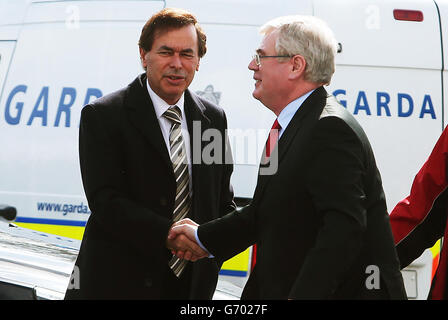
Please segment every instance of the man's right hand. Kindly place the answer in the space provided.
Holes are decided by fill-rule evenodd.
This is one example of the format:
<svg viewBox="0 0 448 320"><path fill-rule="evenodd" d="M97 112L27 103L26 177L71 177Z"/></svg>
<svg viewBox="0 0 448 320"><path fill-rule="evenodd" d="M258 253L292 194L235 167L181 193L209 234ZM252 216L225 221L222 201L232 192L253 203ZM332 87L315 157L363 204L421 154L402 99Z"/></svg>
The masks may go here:
<svg viewBox="0 0 448 320"><path fill-rule="evenodd" d="M173 254L182 259L188 260L193 262L199 259L209 256L209 253L203 250L197 243L195 238L195 234L196 230L199 225L193 221L189 219L184 219L175 223L171 228L168 235L166 245L167 243L167 248L171 250Z"/></svg>

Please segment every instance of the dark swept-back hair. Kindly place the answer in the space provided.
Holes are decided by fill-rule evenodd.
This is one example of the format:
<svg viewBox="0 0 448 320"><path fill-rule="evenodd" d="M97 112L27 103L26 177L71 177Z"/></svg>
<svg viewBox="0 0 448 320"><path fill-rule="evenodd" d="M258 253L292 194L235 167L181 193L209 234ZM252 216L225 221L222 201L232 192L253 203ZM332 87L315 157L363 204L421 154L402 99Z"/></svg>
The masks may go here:
<svg viewBox="0 0 448 320"><path fill-rule="evenodd" d="M206 46L206 36L195 17L189 12L183 9L173 8L165 8L152 16L146 23L142 29L141 35L138 43L141 48L146 51L150 51L154 42L155 36L172 30L181 28L193 24L196 30L198 41L198 54L201 59L205 54L207 49Z"/></svg>

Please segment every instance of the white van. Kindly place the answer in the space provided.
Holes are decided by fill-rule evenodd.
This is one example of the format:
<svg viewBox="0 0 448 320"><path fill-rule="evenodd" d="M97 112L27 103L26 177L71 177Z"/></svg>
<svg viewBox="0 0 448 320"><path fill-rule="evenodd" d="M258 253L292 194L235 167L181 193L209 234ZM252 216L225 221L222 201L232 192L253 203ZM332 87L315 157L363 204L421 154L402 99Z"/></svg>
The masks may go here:
<svg viewBox="0 0 448 320"><path fill-rule="evenodd" d="M191 86L193 90L213 100L226 110L235 164L232 180L238 202L242 204L250 201L256 184L258 164L268 131L275 116L251 96L254 80L247 67L261 39L258 29L263 23L277 16L293 14L315 15L325 20L333 30L340 44L335 75L328 89L358 119L370 139L383 180L389 211L408 194L413 177L426 159L445 125L448 116L443 110L448 98L444 93L447 73L444 61L448 61L448 40L447 36L448 0L300 0L242 0L64 1L0 0L0 202L17 208L17 225L80 240L90 212L83 191L78 160L78 133L80 112L83 106L94 99L123 87L142 72L137 44L142 26L153 13L165 7L182 7L195 14L206 32L208 51ZM436 247L403 272L409 298L425 299L430 285L433 257L437 258L438 251ZM249 272L250 249L226 262L221 273L242 286Z"/></svg>

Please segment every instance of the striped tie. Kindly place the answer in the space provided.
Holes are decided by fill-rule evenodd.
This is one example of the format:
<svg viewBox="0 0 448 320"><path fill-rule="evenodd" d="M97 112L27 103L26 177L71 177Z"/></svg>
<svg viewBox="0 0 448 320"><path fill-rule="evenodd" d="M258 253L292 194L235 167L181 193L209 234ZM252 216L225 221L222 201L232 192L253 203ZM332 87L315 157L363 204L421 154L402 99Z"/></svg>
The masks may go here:
<svg viewBox="0 0 448 320"><path fill-rule="evenodd" d="M176 222L186 217L190 210L191 204L189 185L189 176L188 165L184 141L182 136L181 125L181 110L176 106L172 106L162 115L172 122L169 139L170 143L170 155L176 181L176 194L173 215L173 221ZM177 277L180 277L188 261L180 259L173 255L169 262L169 266Z"/></svg>

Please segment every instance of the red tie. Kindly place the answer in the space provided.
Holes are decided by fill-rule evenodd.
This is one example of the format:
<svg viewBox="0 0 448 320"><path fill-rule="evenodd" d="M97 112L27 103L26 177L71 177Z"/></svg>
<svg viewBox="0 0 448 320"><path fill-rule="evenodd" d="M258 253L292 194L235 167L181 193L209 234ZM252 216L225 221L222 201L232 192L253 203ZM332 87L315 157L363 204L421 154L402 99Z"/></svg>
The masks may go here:
<svg viewBox="0 0 448 320"><path fill-rule="evenodd" d="M277 118L274 122L269 134L266 144L266 149L265 147L266 155L266 160L269 158L272 152L275 147L278 140L279 135L279 131L281 128L280 124L279 124ZM257 246L256 244L252 246L251 272L255 266L256 262L257 250Z"/></svg>
<svg viewBox="0 0 448 320"><path fill-rule="evenodd" d="M268 139L266 143L266 158L269 158L272 152L275 147L278 140L279 135L279 131L281 128L280 124L279 124L277 118L274 122L269 134Z"/></svg>

